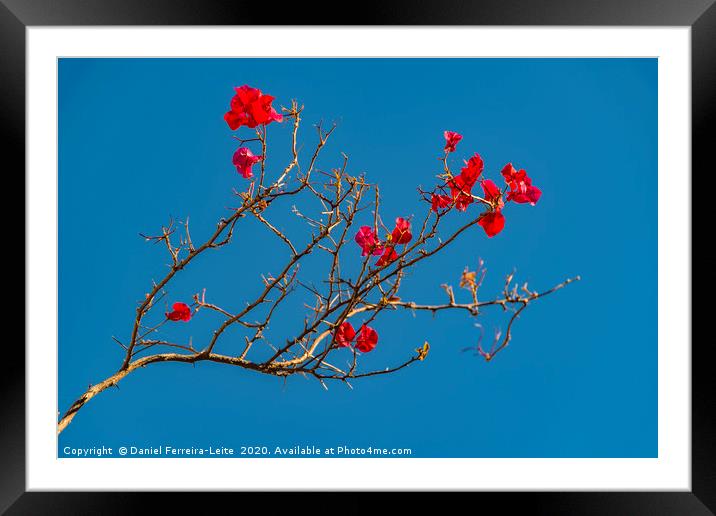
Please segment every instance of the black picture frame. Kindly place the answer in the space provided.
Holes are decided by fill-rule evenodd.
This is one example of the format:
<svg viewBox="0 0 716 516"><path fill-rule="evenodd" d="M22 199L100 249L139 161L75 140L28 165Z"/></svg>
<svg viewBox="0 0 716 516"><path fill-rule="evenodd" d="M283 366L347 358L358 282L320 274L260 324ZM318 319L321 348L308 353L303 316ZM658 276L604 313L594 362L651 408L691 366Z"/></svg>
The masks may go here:
<svg viewBox="0 0 716 516"><path fill-rule="evenodd" d="M298 2L293 9L265 9L259 3L240 0L0 0L0 106L5 175L25 167L25 30L27 26L102 25L344 25L348 21L357 25L524 25L691 26L692 45L692 170L709 173L713 166L709 154L715 140L708 129L716 124L716 0L492 0L468 3L433 0L366 2L357 3L339 16L336 11L338 3ZM497 507L502 512L521 509L529 514L600 514L699 515L716 513L716 422L713 395L716 390L712 373L713 339L692 339L692 492L466 493L455 496L471 496L464 502L482 512ZM0 426L1 444L0 511L10 515L49 514L125 514L149 507L147 498L154 497L164 512L185 512L190 505L186 493L129 493L25 492L25 355L22 346L4 346L2 362L13 366L4 368L0 378L2 396ZM241 497L240 507L267 503L260 494L196 493L200 497L211 497L211 506L235 503ZM271 505L295 508L304 495L293 494L284 503L283 495L271 494ZM322 506L346 506L338 492L322 497ZM373 503L372 497L349 497L353 510ZM408 499L422 504L421 494L410 494Z"/></svg>

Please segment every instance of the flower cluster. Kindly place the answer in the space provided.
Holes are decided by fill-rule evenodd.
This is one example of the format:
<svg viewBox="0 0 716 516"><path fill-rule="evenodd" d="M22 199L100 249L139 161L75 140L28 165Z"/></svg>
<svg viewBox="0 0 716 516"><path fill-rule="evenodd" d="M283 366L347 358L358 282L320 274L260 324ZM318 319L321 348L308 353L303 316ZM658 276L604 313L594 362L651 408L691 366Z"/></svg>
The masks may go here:
<svg viewBox="0 0 716 516"><path fill-rule="evenodd" d="M372 351L376 347L378 340L378 333L372 328L364 324L361 327L358 334L350 323L346 321L338 326L333 335L334 341L338 347L350 347L355 338L355 349L365 353Z"/></svg>
<svg viewBox="0 0 716 516"><path fill-rule="evenodd" d="M460 174L448 180L447 185L450 189L452 197L455 203L455 207L460 211L466 211L467 207L473 202L472 189L484 168L484 163L480 155L476 153L469 159L461 170Z"/></svg>
<svg viewBox="0 0 716 516"><path fill-rule="evenodd" d="M230 109L223 117L231 129L235 130L244 125L250 128L254 128L260 125L267 125L273 121L282 122L282 117L271 105L274 99L273 96L264 94L258 89L245 85L240 87L235 88L236 94L231 100Z"/></svg>
<svg viewBox="0 0 716 516"><path fill-rule="evenodd" d="M512 164L508 163L502 170L501 173L510 189L507 196L507 201L511 200L517 203L529 203L534 206L541 196L541 190L531 184L531 180L527 175L524 169L516 171Z"/></svg>
<svg viewBox="0 0 716 516"><path fill-rule="evenodd" d="M230 109L223 117L232 131L244 125L250 128L254 128L260 125L266 126L272 122L282 122L283 118L272 106L273 96L263 94L259 89L244 85L235 89L236 94L231 100ZM242 146L235 151L232 161L237 170L243 177L248 179L253 177L252 166L263 159L263 155L255 155L248 147Z"/></svg>
<svg viewBox="0 0 716 516"><path fill-rule="evenodd" d="M459 211L465 212L469 205L476 201L485 206L485 211L479 216L478 223L490 238L501 232L505 224L505 218L502 212L505 205L505 200L535 205L541 195L541 190L533 185L531 180L524 169L516 170L512 163L508 163L501 172L506 184L505 190L500 189L492 180L486 179L479 180L485 197L476 196L472 191L484 169L484 163L479 154L475 153L465 164L458 175L454 175L448 171L446 166L446 182L434 190L430 198L431 210L437 213L448 211L453 207ZM455 152L457 144L462 140L462 135L452 131L445 131L444 135L446 142L444 149L446 162L448 154Z"/></svg>
<svg viewBox="0 0 716 516"><path fill-rule="evenodd" d="M478 218L478 223L490 238L503 231L506 219L502 213L506 201L535 205L541 195L541 190L534 185L524 169L516 170L510 162L501 170L506 186L502 190L493 180L481 178L484 170L484 160L476 153L466 161L459 174L453 175L447 167L447 156L455 151L463 136L455 131L444 131L445 172L442 177L445 182L433 191L430 200L432 212L443 213L454 209L464 213L470 205L477 202L485 208ZM263 94L259 89L244 85L235 89L236 93L231 100L230 109L223 117L231 129L235 130L244 125L250 128L282 121L283 117L272 107L274 96ZM412 239L410 220L399 216L395 221L395 228L381 240L373 226L362 226L354 238L361 250L361 257L378 256L375 266L384 267L394 262L399 256L395 246L408 244ZM344 322L335 330L334 339L338 347L347 347L356 339L356 349L365 352L372 350L377 342L377 332L364 324L357 335L349 322ZM248 147L242 146L235 151L232 162L243 178L253 178L252 166L265 158L261 155L255 155ZM174 303L172 311L166 313L167 319L174 321L188 321L191 317L191 310L185 303ZM472 192L478 180L483 193L482 197Z"/></svg>
<svg viewBox="0 0 716 516"><path fill-rule="evenodd" d="M395 226L391 233L387 235L385 242L380 241L375 232L370 226L362 226L355 237L355 241L361 247L363 257L371 255L380 257L376 262L376 266L381 267L388 265L398 258L398 254L394 247L397 245L404 245L410 242L412 238L410 220L401 217L397 217L395 222Z"/></svg>

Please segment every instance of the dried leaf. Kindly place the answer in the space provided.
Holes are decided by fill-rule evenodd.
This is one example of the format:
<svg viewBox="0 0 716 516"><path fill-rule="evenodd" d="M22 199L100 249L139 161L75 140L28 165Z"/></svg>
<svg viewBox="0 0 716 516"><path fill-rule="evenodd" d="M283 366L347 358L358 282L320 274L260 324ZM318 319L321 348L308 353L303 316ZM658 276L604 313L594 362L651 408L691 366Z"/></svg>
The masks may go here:
<svg viewBox="0 0 716 516"><path fill-rule="evenodd" d="M466 268L462 273L459 286L470 290L476 288L476 271L470 271Z"/></svg>

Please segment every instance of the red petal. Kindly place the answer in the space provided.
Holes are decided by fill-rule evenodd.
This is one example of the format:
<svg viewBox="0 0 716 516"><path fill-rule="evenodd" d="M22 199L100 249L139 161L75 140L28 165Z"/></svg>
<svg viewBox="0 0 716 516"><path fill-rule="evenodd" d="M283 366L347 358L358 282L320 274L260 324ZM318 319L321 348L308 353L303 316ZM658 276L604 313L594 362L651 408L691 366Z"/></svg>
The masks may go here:
<svg viewBox="0 0 716 516"><path fill-rule="evenodd" d="M192 315L191 308L187 304L180 302L175 302L172 306L173 310L170 312L166 312L165 315L169 320L173 321L177 321L181 320L186 322L190 320Z"/></svg>
<svg viewBox="0 0 716 516"><path fill-rule="evenodd" d="M476 182L482 172L485 164L479 154L475 153L461 170L460 177L461 175L466 186L472 187Z"/></svg>
<svg viewBox="0 0 716 516"><path fill-rule="evenodd" d="M391 236L393 244L406 244L412 239L412 235L410 232L410 221L399 216L396 220L396 224Z"/></svg>
<svg viewBox="0 0 716 516"><path fill-rule="evenodd" d="M489 201L496 199L500 196L500 190L495 183L491 180L487 179L482 181L481 183L486 199Z"/></svg>
<svg viewBox="0 0 716 516"><path fill-rule="evenodd" d="M336 344L340 347L348 347L350 343L354 338L356 334L355 330L352 325L348 322L343 322L338 328L335 333L335 337L334 337Z"/></svg>
<svg viewBox="0 0 716 516"><path fill-rule="evenodd" d="M457 143L463 138L462 135L452 131L444 131L444 135L446 142L444 150L447 152L455 152Z"/></svg>
<svg viewBox="0 0 716 516"><path fill-rule="evenodd" d="M271 120L281 123L283 120L283 115L279 114L274 108L271 108L270 113Z"/></svg>
<svg viewBox="0 0 716 516"><path fill-rule="evenodd" d="M378 334L373 328L363 325L361 328L360 333L357 340L356 349L364 353L370 352L376 347L378 340Z"/></svg>
<svg viewBox="0 0 716 516"><path fill-rule="evenodd" d="M538 201L540 198L542 193L540 189L536 187L532 186L530 186L527 191L527 195L530 201L530 204L535 205Z"/></svg>
<svg viewBox="0 0 716 516"><path fill-rule="evenodd" d="M250 114L254 120L258 124L263 124L269 121L269 112L266 108L262 100L254 101L250 106Z"/></svg>
<svg viewBox="0 0 716 516"><path fill-rule="evenodd" d="M390 264L398 258L398 254L392 246L387 246L384 251L383 254L376 263L376 266L381 267Z"/></svg>
<svg viewBox="0 0 716 516"><path fill-rule="evenodd" d="M444 208L450 205L451 198L445 195L432 194L431 201L433 211L438 212L439 208Z"/></svg>
<svg viewBox="0 0 716 516"><path fill-rule="evenodd" d="M252 102L258 99L261 94L261 90L251 87L247 85L244 85L238 88L235 88L236 93L236 97L239 102L245 106L248 106Z"/></svg>
<svg viewBox="0 0 716 516"><path fill-rule="evenodd" d="M224 115L224 119L229 126L231 130L235 130L239 128L243 124L245 123L244 117L240 114L233 111L229 111Z"/></svg>
<svg viewBox="0 0 716 516"><path fill-rule="evenodd" d="M488 237L492 237L499 233L504 228L505 218L499 210L494 212L487 212L481 217L478 223L484 230Z"/></svg>
<svg viewBox="0 0 716 516"><path fill-rule="evenodd" d="M465 211L466 209L473 201L471 194L471 189L472 185L468 184L464 176L460 174L450 181L449 184L453 198L455 201L456 208L460 211Z"/></svg>
<svg viewBox="0 0 716 516"><path fill-rule="evenodd" d="M505 180L508 183L512 181L512 179L516 173L516 171L513 166L512 163L507 163L503 168L501 172L501 173Z"/></svg>

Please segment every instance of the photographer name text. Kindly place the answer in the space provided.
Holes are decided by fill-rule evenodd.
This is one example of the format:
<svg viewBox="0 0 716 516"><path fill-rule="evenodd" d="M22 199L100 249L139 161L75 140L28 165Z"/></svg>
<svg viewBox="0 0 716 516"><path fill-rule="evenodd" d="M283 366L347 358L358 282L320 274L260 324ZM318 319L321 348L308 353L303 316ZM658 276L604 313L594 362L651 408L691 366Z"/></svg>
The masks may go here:
<svg viewBox="0 0 716 516"><path fill-rule="evenodd" d="M331 447L322 447L310 445L297 445L288 447L276 446L240 446L236 448L223 446L208 446L210 447L165 445L159 446L129 446L110 447L106 446L80 447L65 446L61 449L63 457L85 458L118 457L218 457L261 456L286 457L377 456L412 456L412 448L361 447L344 445Z"/></svg>

